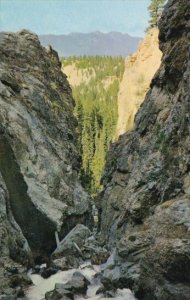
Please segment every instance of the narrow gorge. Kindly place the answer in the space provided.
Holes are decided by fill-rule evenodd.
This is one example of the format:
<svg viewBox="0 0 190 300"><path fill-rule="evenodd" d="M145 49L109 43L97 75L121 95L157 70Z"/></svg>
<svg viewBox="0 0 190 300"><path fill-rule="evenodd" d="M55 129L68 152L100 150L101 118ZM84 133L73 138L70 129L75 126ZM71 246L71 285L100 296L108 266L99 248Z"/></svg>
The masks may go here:
<svg viewBox="0 0 190 300"><path fill-rule="evenodd" d="M189 148L190 132L190 0L168 0L159 21L159 32L155 29L151 29L135 54L130 56L125 60L121 57L88 57L63 59L63 66L56 51L50 46L45 48L41 45L37 35L27 30L22 30L16 33L0 32L0 89L0 300L59 300L109 299L124 300L190 300L190 152Z"/></svg>
<svg viewBox="0 0 190 300"><path fill-rule="evenodd" d="M63 66L62 69L67 76L72 88L74 97L76 104L74 113L78 119L79 125L79 133L81 146L82 162L82 181L85 186L92 195L97 194L102 188L100 182L105 165L107 154L111 143L117 140L120 135L133 128L135 115L143 101L148 90L152 79L160 65L162 53L159 49L158 40L158 28L153 28L146 33L145 37L140 43L137 51L133 55L129 55L126 59L122 57L101 56L89 57L91 56L71 57L62 59Z"/></svg>

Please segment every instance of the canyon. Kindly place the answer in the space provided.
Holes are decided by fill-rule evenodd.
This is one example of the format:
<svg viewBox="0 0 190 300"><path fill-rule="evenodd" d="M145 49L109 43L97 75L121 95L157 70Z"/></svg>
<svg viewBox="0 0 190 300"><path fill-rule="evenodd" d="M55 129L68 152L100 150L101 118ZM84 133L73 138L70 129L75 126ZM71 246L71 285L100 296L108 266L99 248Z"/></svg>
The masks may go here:
<svg viewBox="0 0 190 300"><path fill-rule="evenodd" d="M149 39L159 37L160 50L156 67L160 66L151 81L151 77L156 69L145 77L139 76L141 82L146 83L139 98L137 114L131 112L134 124L123 116L124 125L117 130L117 139L111 146L107 155L104 173L101 181L102 189L93 201L84 188L79 175L82 162L78 135L77 120L74 114L74 101L71 88L62 68L57 52L50 47L42 48L37 35L25 30L15 33L0 33L0 218L0 300L30 299L29 290L35 293L31 279L45 280L55 280L55 286L48 290L44 296L47 300L85 299L89 287L98 282L97 294L88 299L113 299L166 300L189 300L190 290L190 237L189 233L190 203L189 143L190 135L189 113L190 89L190 4L188 0L168 0L159 22L159 33L149 33ZM152 59L148 51L143 65L139 70L139 74L146 72L146 59ZM137 51L137 55L128 58L127 64L135 64L139 56ZM129 76L125 68L123 78L127 84ZM91 272L92 277L88 277L87 272ZM141 48L147 46L142 43ZM134 71L133 65L130 72Z"/></svg>
<svg viewBox="0 0 190 300"><path fill-rule="evenodd" d="M158 40L158 28L153 28L147 32L144 39L140 44L137 51L133 55L129 55L126 59L107 56L99 57L93 57L87 56L64 58L62 60L62 70L67 76L72 89L76 104L74 112L78 120L82 147L82 166L84 170L84 174L89 178L90 184L89 192L96 194L101 188L100 180L105 166L106 156L108 152L110 143L118 139L118 136L133 128L134 122L134 118L149 89L152 78L160 65L162 53L159 49ZM88 143L84 144L87 138ZM86 119L91 119L87 123Z"/></svg>

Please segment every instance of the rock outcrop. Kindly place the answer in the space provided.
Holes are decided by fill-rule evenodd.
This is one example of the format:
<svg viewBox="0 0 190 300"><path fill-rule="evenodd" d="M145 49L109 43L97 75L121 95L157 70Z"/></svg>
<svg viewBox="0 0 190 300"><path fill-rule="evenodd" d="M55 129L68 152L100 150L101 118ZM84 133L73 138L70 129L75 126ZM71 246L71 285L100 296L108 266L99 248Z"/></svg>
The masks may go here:
<svg viewBox="0 0 190 300"><path fill-rule="evenodd" d="M160 65L162 53L159 49L158 40L158 31L155 27L148 32L143 40L140 44L138 50L135 54L131 55L126 59L125 64L125 71L122 80L120 84L120 89L118 95L118 118L116 132L116 139L120 135L133 128L135 116L141 104L144 100L146 94L150 86L151 81L155 73L158 69Z"/></svg>
<svg viewBox="0 0 190 300"><path fill-rule="evenodd" d="M42 47L36 35L24 30L17 33L0 33L0 40L0 172L0 268L0 292L3 285L1 279L6 275L5 268L6 260L10 259L30 263L32 255L35 258L50 254L56 248L55 231L59 233L61 239L78 223L91 225L90 202L88 196L79 183L78 174L81 159L79 155L75 130L77 123L73 115L73 100L71 90L65 75L61 72L61 66L57 54L52 48L46 49Z"/></svg>
<svg viewBox="0 0 190 300"><path fill-rule="evenodd" d="M82 253L80 249L83 244L84 244L86 239L89 237L91 233L89 229L83 225L82 224L78 224L76 227L71 230L67 236L63 239L55 250L52 255L55 258L57 258L69 256L73 257L82 256Z"/></svg>
<svg viewBox="0 0 190 300"><path fill-rule="evenodd" d="M160 34L159 32L160 48L163 53L161 66L151 82L151 89L147 94L145 100L136 116L134 130L120 137L119 141L114 144L109 154L106 171L103 179L104 189L97 201L99 208L101 220L101 243L108 243L112 249L116 247L115 262L120 271L118 285L132 288L135 292L138 299L145 300L178 300L189 300L190 290L190 159L189 145L190 141L190 23L190 0L169 0L165 8L159 23Z"/></svg>
<svg viewBox="0 0 190 300"><path fill-rule="evenodd" d="M88 286L90 283L87 278L78 271L74 272L76 273L73 273L71 280L70 280L64 284L61 283L55 284L55 286L54 290L47 293L46 292L45 299L49 300L56 299L68 300L74 298L74 295L80 294L81 295L85 295L87 290Z"/></svg>

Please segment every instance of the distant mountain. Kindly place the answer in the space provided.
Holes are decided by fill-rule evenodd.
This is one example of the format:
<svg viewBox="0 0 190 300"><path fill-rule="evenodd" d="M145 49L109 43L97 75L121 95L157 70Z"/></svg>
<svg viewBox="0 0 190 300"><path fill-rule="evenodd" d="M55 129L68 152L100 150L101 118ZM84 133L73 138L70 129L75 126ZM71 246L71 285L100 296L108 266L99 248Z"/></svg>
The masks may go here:
<svg viewBox="0 0 190 300"><path fill-rule="evenodd" d="M39 38L43 46L51 45L58 52L60 56L71 56L75 55L77 56L84 55L88 55L92 56L97 55L105 55L118 56L120 55L125 57L132 53L136 51L141 38L137 37L133 37L128 34L124 34L119 32L104 33L96 31L98 32L86 33L73 33L66 35L52 35L54 34L46 35L40 35Z"/></svg>

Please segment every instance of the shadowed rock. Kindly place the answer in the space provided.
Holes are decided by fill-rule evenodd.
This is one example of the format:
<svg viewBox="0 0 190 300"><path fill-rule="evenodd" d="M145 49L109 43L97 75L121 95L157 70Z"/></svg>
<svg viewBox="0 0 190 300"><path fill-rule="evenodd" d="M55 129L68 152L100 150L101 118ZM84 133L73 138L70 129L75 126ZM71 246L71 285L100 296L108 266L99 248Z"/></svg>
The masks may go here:
<svg viewBox="0 0 190 300"><path fill-rule="evenodd" d="M37 36L26 30L15 33L0 33L0 186L1 190L0 205L0 238L1 242L0 254L4 262L10 258L28 264L31 259L31 249L34 256L39 261L45 256L50 254L56 247L55 231L57 231L61 240L77 223L83 223L89 227L92 223L91 211L89 197L79 183L78 174L81 159L79 153L76 130L77 123L73 113L74 102L72 96L71 90L65 75L61 72L61 65L57 53L52 49L47 50L41 46ZM4 269L6 262L0 270L0 292L3 287Z"/></svg>
<svg viewBox="0 0 190 300"><path fill-rule="evenodd" d="M103 179L104 189L97 200L101 218L101 242L109 244L111 248L117 246L117 252L115 262L120 268L120 274L121 280L117 281L125 287L131 287L136 293L137 298L144 300L166 300L189 299L190 291L190 267L190 236L189 232L190 226L189 220L190 214L190 157L189 152L190 130L190 59L189 52L190 4L188 0L170 0L167 4L159 23L160 32L159 36L161 49L163 53L161 66L152 81L150 90L147 94L145 100L136 116L134 129L130 132L121 136L118 142L113 145L108 157L106 170ZM107 271L104 276L110 280L116 276L113 268L112 273Z"/></svg>

